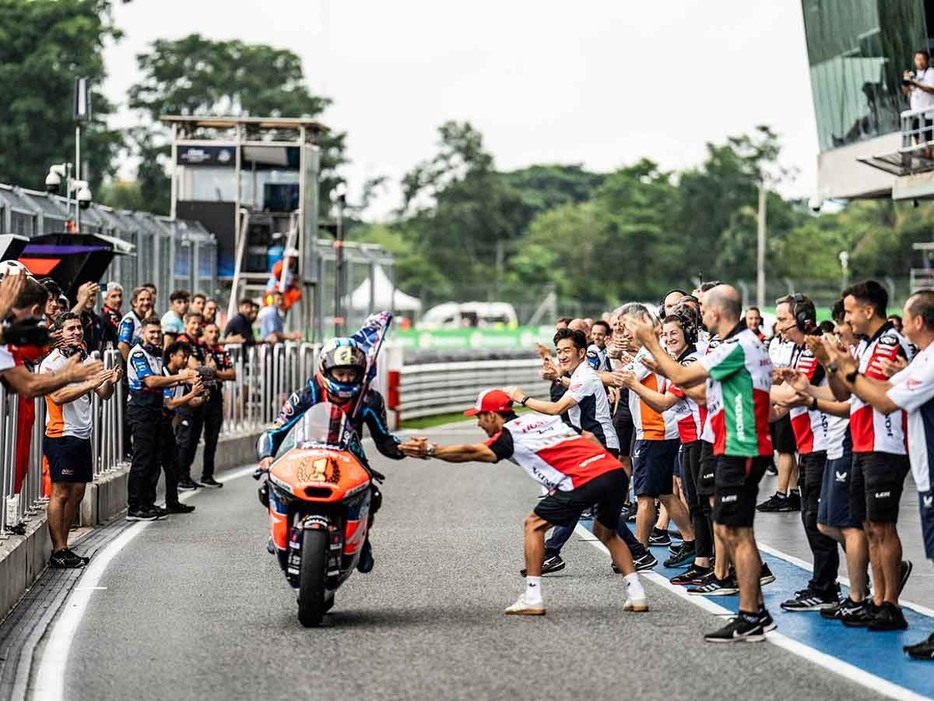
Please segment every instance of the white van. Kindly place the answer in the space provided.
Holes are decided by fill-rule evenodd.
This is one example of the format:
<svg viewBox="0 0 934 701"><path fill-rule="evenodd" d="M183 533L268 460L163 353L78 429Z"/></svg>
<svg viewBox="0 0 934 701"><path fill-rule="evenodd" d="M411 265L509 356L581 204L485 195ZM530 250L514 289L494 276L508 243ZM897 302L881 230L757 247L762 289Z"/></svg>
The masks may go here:
<svg viewBox="0 0 934 701"><path fill-rule="evenodd" d="M450 302L431 307L422 317L416 328L429 330L437 329L476 328L514 328L518 326L518 320L516 312L513 306L507 303L495 302L488 303L478 302L458 303Z"/></svg>

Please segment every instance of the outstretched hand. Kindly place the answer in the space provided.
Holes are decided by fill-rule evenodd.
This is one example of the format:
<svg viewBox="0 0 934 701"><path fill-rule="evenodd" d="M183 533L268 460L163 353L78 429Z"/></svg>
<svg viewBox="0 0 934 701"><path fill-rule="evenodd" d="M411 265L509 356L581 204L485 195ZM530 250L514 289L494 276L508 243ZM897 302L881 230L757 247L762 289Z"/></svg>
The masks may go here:
<svg viewBox="0 0 934 701"><path fill-rule="evenodd" d="M412 458L427 459L428 440L427 437L416 436L410 438L399 445L400 451L405 455Z"/></svg>

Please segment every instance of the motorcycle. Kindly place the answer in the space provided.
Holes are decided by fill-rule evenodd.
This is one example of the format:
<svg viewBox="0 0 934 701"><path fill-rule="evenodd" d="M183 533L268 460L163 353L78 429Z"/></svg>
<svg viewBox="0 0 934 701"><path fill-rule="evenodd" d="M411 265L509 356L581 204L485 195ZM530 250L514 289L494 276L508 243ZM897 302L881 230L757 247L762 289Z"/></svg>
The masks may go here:
<svg viewBox="0 0 934 701"><path fill-rule="evenodd" d="M367 535L372 492L370 472L348 448L356 438L344 411L325 401L309 409L284 440L269 471L268 478L260 490L260 500L268 506L272 542L278 562L288 581L297 594L299 620L304 627L320 626L324 616L333 606L336 591L349 577L356 567Z"/></svg>

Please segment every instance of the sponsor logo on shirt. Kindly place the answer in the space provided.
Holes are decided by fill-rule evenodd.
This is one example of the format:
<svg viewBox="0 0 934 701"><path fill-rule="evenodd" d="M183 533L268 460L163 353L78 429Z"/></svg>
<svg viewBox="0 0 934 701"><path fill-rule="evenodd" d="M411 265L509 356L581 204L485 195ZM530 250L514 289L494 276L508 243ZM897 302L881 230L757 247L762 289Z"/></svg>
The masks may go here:
<svg viewBox="0 0 934 701"><path fill-rule="evenodd" d="M848 476L848 472L843 472L835 471L835 479L837 483L846 483Z"/></svg>
<svg viewBox="0 0 934 701"><path fill-rule="evenodd" d="M873 496L878 499L886 498L890 498L891 496L891 492L889 491L886 491L882 492L876 492Z"/></svg>

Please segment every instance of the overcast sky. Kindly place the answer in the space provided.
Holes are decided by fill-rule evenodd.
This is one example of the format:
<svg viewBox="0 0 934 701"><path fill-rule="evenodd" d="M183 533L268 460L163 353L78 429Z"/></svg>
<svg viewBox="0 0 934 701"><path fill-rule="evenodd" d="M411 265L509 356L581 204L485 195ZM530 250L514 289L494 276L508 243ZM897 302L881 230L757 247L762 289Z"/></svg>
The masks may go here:
<svg viewBox="0 0 934 701"><path fill-rule="evenodd" d="M787 194L809 196L815 190L817 145L799 0L667 0L663 2L522 0L474 0L470 4L438 0L133 0L130 4L115 3L115 21L126 37L106 52L109 96L125 108L127 88L138 78L134 57L156 38L179 38L194 31L215 39L237 39L289 48L301 56L312 91L333 98L334 104L321 119L332 128L347 132L347 165L344 170L353 194L367 178L384 174L395 181L416 162L434 155L438 126L448 119L469 120L482 134L500 169L513 169L536 163L582 163L589 169L606 171L648 156L671 170L695 165L703 159L705 143L752 130L756 124L770 124L782 135L785 165L799 170L797 178L781 188ZM395 187L372 208L371 215L380 218L399 203Z"/></svg>

